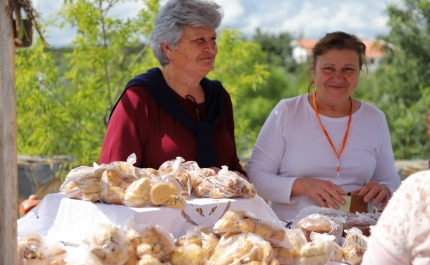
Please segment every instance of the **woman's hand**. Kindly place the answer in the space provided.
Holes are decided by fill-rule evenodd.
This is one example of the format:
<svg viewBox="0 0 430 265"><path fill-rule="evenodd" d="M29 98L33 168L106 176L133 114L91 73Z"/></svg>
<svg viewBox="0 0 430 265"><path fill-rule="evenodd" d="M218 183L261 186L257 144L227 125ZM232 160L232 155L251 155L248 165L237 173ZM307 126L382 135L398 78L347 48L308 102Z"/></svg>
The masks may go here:
<svg viewBox="0 0 430 265"><path fill-rule="evenodd" d="M363 196L364 196L364 202L368 203L373 197L373 204L383 203L382 204L382 209L384 209L388 202L391 196L391 192L387 186L379 183L373 180L369 182L364 186L360 189L351 192L351 194L357 194Z"/></svg>
<svg viewBox="0 0 430 265"><path fill-rule="evenodd" d="M326 207L330 206L336 209L339 209L337 202L341 203L342 205L346 203L341 195L346 195L346 192L344 191L338 186L334 184L330 181L317 179L313 178L297 178L294 182L292 188L291 196L302 195L306 196L318 202L321 207Z"/></svg>

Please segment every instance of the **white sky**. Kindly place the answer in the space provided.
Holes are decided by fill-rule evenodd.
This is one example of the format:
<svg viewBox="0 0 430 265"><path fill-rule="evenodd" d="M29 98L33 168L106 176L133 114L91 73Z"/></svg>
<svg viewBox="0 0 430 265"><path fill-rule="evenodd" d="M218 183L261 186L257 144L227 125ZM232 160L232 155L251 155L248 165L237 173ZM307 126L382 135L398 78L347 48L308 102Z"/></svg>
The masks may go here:
<svg viewBox="0 0 430 265"><path fill-rule="evenodd" d="M221 27L235 27L248 36L252 36L258 26L263 32L274 33L287 32L296 37L311 38L318 39L326 33L339 30L348 32L356 35L362 39L374 39L379 35L386 35L390 31L387 25L388 17L384 12L388 4L399 0L214 0L224 8L224 16ZM74 37L74 31L69 26L60 31L52 26L48 30L48 43L53 46L66 46ZM33 5L44 19L57 10L64 0L33 0ZM143 5L143 1L128 0L118 6L114 12L121 17L133 17ZM165 4L166 0L160 1Z"/></svg>

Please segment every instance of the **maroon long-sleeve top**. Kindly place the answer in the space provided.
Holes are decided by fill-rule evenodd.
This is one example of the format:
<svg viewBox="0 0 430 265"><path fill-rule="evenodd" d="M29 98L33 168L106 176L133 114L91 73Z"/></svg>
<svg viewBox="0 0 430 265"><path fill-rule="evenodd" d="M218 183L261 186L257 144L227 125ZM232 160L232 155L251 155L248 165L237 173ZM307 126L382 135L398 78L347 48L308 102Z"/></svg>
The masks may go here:
<svg viewBox="0 0 430 265"><path fill-rule="evenodd" d="M99 163L107 164L114 161L125 161L131 153L135 153L137 158L135 166L142 168L157 168L166 161L172 160L179 156L188 161L196 161L197 155L197 136L169 114L157 103L142 86L131 86L124 93L110 119L102 148ZM234 122L231 98L227 91L223 88L224 116L212 131L213 140L215 147L217 163L219 168L224 165L228 166L229 170L236 171L246 175L240 164L237 154L234 133ZM184 107L191 118L196 122L206 114L205 103L196 104L192 100L183 98L175 93L179 101Z"/></svg>

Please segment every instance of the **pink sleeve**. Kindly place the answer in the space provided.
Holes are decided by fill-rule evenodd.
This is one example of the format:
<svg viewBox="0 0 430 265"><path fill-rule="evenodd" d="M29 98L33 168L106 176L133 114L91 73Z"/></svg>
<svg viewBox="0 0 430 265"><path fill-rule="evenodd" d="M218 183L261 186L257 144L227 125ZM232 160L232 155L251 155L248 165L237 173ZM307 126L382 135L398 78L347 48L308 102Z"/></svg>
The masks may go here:
<svg viewBox="0 0 430 265"><path fill-rule="evenodd" d="M376 238L371 236L369 239L366 252L365 253L361 265L378 265L382 264L399 265L408 265L411 263L406 260L400 260L381 244Z"/></svg>

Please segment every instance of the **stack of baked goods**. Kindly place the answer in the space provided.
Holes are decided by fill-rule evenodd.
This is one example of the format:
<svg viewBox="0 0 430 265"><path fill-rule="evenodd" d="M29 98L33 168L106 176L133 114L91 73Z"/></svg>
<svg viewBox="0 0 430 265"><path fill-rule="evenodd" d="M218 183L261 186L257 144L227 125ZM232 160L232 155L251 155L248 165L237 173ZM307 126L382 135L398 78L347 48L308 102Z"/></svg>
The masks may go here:
<svg viewBox="0 0 430 265"><path fill-rule="evenodd" d="M81 166L70 171L59 191L64 193L70 198L94 202L99 201L111 204L125 205L130 207L163 206L175 208L183 208L190 197L230 198L234 197L251 198L255 197L256 193L252 184L224 166L218 173L209 168L200 168L195 161L185 161L180 157L162 164L159 169L133 167L137 157L133 154L125 161L116 161L106 165L95 165L91 167Z"/></svg>
<svg viewBox="0 0 430 265"><path fill-rule="evenodd" d="M68 254L58 242L51 243L44 239L38 234L34 233L29 233L18 239L17 248L18 260L18 264L23 265L66 265L65 259Z"/></svg>

